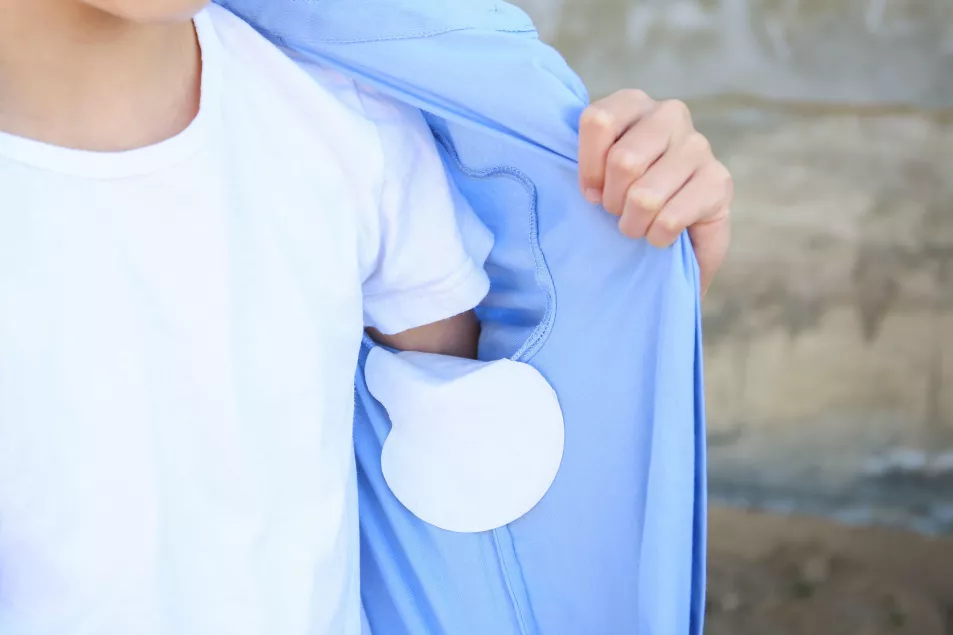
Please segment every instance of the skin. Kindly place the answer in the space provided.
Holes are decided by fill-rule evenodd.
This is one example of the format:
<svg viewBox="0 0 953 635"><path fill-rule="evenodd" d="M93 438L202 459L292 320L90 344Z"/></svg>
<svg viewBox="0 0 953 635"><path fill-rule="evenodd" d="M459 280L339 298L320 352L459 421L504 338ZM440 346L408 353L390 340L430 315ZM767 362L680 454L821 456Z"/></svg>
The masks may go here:
<svg viewBox="0 0 953 635"><path fill-rule="evenodd" d="M201 65L199 48L190 17L208 3L203 0L0 0L0 113L0 130L64 147L98 151L119 151L147 146L172 137L186 128L198 112ZM580 120L580 184L587 198L618 217L621 232L634 239L644 238L657 247L670 246L685 229L689 231L701 269L703 290L707 290L728 249L732 181L725 167L713 157L709 142L695 130L687 107L679 101L656 102L640 91L626 89L591 105ZM480 327L472 311L449 319L390 336L370 331L377 340L395 348L475 358Z"/></svg>
<svg viewBox="0 0 953 635"><path fill-rule="evenodd" d="M619 217L619 230L632 239L644 238L658 248L670 246L687 228L700 266L702 293L706 292L726 256L730 241L730 207L734 192L733 181L726 167L714 157L709 141L694 128L689 109L682 101L672 100L658 102L639 90L623 90L593 104L583 113L580 123L580 184L587 198L594 203L601 203L609 213Z"/></svg>
<svg viewBox="0 0 953 635"><path fill-rule="evenodd" d="M142 24L151 23L166 23L187 21L207 4L209 0L78 0L77 3L96 9L105 14L111 15L129 22Z"/></svg>
<svg viewBox="0 0 953 635"><path fill-rule="evenodd" d="M480 329L480 325L473 310L451 318L393 335L385 335L374 329L367 330L375 341L399 350L427 352L473 359L476 359Z"/></svg>
<svg viewBox="0 0 953 635"><path fill-rule="evenodd" d="M199 108L200 55L194 29L187 17L205 2L179 0L160 2L101 0L82 2L75 0L0 0L0 125L2 131L66 147L100 151L118 151L147 146L175 135L189 124Z"/></svg>

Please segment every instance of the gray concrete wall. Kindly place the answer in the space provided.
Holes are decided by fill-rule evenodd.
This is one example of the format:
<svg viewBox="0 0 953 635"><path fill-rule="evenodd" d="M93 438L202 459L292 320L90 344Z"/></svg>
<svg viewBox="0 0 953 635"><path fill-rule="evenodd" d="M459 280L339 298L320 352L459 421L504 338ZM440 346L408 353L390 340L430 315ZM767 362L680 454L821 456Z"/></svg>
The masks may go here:
<svg viewBox="0 0 953 635"><path fill-rule="evenodd" d="M565 54L597 96L623 86L638 86L656 95L680 97L694 105L697 121L735 175L737 186L734 250L705 305L712 479L714 495L741 503L831 513L847 520L907 524L926 530L953 529L953 1L937 0L524 0L518 2L536 18L543 35Z"/></svg>

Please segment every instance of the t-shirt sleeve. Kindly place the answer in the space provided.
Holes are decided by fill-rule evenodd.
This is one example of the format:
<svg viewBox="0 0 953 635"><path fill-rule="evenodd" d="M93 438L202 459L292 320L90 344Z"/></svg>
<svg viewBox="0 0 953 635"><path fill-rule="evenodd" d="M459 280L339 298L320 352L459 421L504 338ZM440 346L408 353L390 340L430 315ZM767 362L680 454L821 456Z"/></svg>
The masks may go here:
<svg viewBox="0 0 953 635"><path fill-rule="evenodd" d="M420 111L361 87L358 92L365 114L376 128L380 148L378 205L361 222L361 255L365 324L388 335L452 317L475 307L489 291L489 282L482 266L493 240L489 233L479 222L448 176L433 136Z"/></svg>

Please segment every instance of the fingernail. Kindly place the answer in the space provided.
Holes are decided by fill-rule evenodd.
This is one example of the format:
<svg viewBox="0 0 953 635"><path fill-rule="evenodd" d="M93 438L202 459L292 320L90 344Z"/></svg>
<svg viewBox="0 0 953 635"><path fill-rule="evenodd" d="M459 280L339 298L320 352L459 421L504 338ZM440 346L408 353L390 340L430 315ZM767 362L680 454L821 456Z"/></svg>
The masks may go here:
<svg viewBox="0 0 953 635"><path fill-rule="evenodd" d="M586 189L584 194L586 199L593 204L597 204L601 203L602 194L598 189L590 188Z"/></svg>

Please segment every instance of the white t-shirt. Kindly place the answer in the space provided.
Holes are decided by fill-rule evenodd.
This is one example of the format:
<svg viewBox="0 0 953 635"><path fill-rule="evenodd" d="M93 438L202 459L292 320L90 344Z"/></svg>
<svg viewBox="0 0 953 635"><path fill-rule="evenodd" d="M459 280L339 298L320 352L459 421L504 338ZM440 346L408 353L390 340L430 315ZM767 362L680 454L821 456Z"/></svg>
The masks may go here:
<svg viewBox="0 0 953 635"><path fill-rule="evenodd" d="M203 58L201 111L186 131L157 145L122 153L84 153L0 133L0 632L4 635L352 635L360 632L357 503L352 439L353 379L364 323L391 333L443 319L474 307L487 291L489 281L462 244L450 185L423 116L326 69L297 64L228 12L213 5L195 18Z"/></svg>

